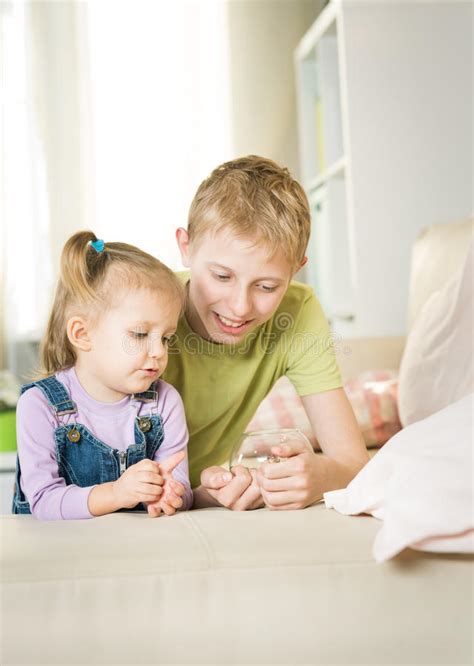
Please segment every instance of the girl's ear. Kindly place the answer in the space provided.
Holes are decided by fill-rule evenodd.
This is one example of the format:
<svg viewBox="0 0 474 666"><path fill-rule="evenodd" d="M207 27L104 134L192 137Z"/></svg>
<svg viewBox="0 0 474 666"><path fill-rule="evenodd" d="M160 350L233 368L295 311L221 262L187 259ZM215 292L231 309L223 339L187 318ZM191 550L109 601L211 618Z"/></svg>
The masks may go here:
<svg viewBox="0 0 474 666"><path fill-rule="evenodd" d="M189 264L190 242L188 233L186 229L181 227L176 230L176 238L181 256L181 260L184 267L188 268Z"/></svg>
<svg viewBox="0 0 474 666"><path fill-rule="evenodd" d="M69 341L74 348L86 352L90 351L92 346L91 343L88 327L85 320L78 316L72 316L67 323L67 334Z"/></svg>

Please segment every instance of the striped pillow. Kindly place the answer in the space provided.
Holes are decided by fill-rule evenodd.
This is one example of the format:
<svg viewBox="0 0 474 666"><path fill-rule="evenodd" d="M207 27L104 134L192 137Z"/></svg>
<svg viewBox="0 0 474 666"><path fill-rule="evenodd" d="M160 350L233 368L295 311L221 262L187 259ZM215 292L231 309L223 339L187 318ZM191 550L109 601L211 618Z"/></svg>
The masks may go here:
<svg viewBox="0 0 474 666"><path fill-rule="evenodd" d="M397 405L397 373L390 370L367 371L353 380L346 382L344 387L355 414L365 442L368 447L380 447L401 429ZM246 430L258 430L274 428L298 428L308 437L315 448L319 448L301 399L292 384L286 377L282 377L276 383L265 399L263 400Z"/></svg>

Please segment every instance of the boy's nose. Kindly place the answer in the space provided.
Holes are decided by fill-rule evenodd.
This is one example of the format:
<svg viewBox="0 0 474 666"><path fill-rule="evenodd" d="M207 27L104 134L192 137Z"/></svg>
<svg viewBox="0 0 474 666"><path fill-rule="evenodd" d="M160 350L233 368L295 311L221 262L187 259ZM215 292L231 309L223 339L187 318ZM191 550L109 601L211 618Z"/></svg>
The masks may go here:
<svg viewBox="0 0 474 666"><path fill-rule="evenodd" d="M238 288L233 291L230 301L229 306L230 306L231 314L237 318L244 318L250 313L251 307L250 299L249 294L247 289L243 288Z"/></svg>

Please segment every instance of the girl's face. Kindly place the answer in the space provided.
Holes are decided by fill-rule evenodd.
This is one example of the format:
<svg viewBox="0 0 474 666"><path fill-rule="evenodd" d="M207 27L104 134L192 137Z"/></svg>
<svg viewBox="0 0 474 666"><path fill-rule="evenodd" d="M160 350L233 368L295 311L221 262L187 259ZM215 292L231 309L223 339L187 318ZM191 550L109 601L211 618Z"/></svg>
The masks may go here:
<svg viewBox="0 0 474 666"><path fill-rule="evenodd" d="M137 289L113 295L114 304L98 317L97 321L87 329L88 348L78 353L78 361L76 365L78 376L85 389L97 400L105 402L114 402L128 395L145 391L165 370L168 359L168 340L175 332L180 312L180 304L167 293L146 289Z"/></svg>
<svg viewBox="0 0 474 666"><path fill-rule="evenodd" d="M268 247L257 245L251 240L240 238L225 230L204 237L194 246L189 244L186 230L180 229L177 236L184 265L190 268L188 320L194 331L206 339L225 344L234 344L240 341L250 332L269 319L277 309L286 291L292 276L291 266L282 250L269 257Z"/></svg>

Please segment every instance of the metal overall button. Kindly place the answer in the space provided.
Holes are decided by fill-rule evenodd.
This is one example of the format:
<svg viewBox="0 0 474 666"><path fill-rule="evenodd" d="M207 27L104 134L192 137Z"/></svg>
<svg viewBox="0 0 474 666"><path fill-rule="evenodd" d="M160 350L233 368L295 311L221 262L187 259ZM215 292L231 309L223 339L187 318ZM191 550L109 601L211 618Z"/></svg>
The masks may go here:
<svg viewBox="0 0 474 666"><path fill-rule="evenodd" d="M72 429L68 431L67 436L70 442L75 443L79 442L81 436L78 430L74 427Z"/></svg>
<svg viewBox="0 0 474 666"><path fill-rule="evenodd" d="M138 419L138 426L141 431L143 432L147 432L151 429L152 425L151 423L151 419L147 417L143 417Z"/></svg>

